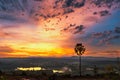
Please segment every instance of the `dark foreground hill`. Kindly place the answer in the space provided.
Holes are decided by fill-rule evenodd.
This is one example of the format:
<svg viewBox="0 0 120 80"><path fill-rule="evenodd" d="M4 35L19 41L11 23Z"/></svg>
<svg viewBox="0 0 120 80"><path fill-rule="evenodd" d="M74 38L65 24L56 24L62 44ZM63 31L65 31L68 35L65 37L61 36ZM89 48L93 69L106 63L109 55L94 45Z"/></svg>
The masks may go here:
<svg viewBox="0 0 120 80"><path fill-rule="evenodd" d="M119 80L120 78L120 76L111 76L113 77L105 75L103 76L101 76L97 77L99 76L95 77L96 76L92 77L88 76L80 77L70 77L66 76L68 77L62 76L58 76L54 77L48 76L2 76L1 75L0 80Z"/></svg>

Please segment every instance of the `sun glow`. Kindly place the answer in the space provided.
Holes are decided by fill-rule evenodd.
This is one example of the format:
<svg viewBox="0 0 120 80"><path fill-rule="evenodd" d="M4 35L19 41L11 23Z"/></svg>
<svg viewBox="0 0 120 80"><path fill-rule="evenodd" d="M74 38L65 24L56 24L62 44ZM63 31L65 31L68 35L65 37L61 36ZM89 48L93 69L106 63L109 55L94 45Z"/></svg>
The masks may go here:
<svg viewBox="0 0 120 80"><path fill-rule="evenodd" d="M68 54L73 52L74 53L73 49L69 48L61 47L60 43L58 44L54 43L56 42L52 43L42 43L44 42L40 43L41 42L35 43L31 43L27 42L29 43L23 43L25 44L21 43L22 44L19 43L9 44L10 46L13 50L13 52L12 52L10 57L19 57L17 56L26 57L34 56L37 57L59 57L66 56L70 56L73 54Z"/></svg>

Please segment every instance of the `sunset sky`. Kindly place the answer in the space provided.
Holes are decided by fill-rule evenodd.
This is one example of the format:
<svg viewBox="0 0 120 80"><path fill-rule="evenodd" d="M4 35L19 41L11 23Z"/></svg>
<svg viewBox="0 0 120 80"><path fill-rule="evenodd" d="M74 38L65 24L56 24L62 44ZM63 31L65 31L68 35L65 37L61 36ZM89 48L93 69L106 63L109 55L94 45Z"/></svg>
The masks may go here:
<svg viewBox="0 0 120 80"><path fill-rule="evenodd" d="M74 49L76 43L83 43L83 44L86 48L85 54L83 56L105 57L115 57L120 56L120 0L0 0L0 56L1 58L6 57L59 57L72 56L76 56Z"/></svg>

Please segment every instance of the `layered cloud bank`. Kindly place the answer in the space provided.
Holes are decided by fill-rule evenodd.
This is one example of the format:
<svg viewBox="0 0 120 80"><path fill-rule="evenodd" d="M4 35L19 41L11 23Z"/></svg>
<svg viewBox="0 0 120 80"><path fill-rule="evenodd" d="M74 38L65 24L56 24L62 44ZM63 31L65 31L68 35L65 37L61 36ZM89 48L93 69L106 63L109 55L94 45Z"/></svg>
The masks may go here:
<svg viewBox="0 0 120 80"><path fill-rule="evenodd" d="M86 48L86 52L83 56L99 56L112 57L116 57L116 54L119 55L120 39L120 1L118 0L8 0L0 0L0 57L26 57L37 56L52 57L73 56L75 55L74 48L77 42L78 43L83 43Z"/></svg>

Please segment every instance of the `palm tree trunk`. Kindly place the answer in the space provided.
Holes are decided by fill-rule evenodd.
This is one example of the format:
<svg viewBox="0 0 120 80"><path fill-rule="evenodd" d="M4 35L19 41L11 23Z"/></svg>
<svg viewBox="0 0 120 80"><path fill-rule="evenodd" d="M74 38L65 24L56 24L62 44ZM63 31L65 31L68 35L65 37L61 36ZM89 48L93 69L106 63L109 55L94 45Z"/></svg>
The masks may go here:
<svg viewBox="0 0 120 80"><path fill-rule="evenodd" d="M81 76L81 55L79 55L79 76Z"/></svg>

